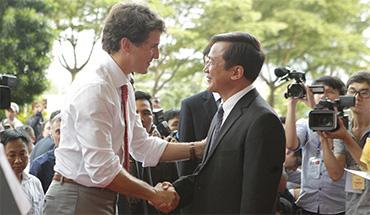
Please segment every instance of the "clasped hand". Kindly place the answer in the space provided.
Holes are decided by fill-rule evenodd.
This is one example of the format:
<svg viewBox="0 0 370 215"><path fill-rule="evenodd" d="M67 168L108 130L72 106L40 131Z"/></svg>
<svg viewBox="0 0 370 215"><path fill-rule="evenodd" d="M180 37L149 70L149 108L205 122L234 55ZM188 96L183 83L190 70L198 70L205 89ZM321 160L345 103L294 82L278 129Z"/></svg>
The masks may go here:
<svg viewBox="0 0 370 215"><path fill-rule="evenodd" d="M150 204L159 210L165 213L168 213L172 211L178 206L180 197L179 197L171 183L167 182L161 182L163 183L159 183L154 187L156 191L156 193L155 198L151 201L149 201L149 205Z"/></svg>

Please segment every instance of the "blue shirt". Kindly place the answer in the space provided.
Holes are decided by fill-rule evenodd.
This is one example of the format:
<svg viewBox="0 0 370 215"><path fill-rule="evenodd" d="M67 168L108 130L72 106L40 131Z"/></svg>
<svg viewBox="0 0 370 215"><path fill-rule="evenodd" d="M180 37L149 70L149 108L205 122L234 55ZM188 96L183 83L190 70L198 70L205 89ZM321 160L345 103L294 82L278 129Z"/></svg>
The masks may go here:
<svg viewBox="0 0 370 215"><path fill-rule="evenodd" d="M30 169L30 174L31 174L37 177L41 182L44 192L45 194L47 190L52 181L52 179L54 174L54 170L53 170L55 163L54 149L52 149L36 158L35 160L31 162Z"/></svg>
<svg viewBox="0 0 370 215"><path fill-rule="evenodd" d="M30 158L30 162L32 163L36 158L52 149L54 149L55 146L53 140L49 134L48 136L38 141L34 147L31 153Z"/></svg>
<svg viewBox="0 0 370 215"><path fill-rule="evenodd" d="M307 211L315 213L319 211L322 214L331 214L340 213L345 211L345 179L344 175L340 180L334 181L329 177L328 172L323 161L323 154L318 134L309 129L307 119L303 120L298 120L296 125L297 129L297 135L299 143L302 149L302 163L301 186L301 193L296 203L300 207ZM336 150L336 154L345 154L344 148L340 151Z"/></svg>

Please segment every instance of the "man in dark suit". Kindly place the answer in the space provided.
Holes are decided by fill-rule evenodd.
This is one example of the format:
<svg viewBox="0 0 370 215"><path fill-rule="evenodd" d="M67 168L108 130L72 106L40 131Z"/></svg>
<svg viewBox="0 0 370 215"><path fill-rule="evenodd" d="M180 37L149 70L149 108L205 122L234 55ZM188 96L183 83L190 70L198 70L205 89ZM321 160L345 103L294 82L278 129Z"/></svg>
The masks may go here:
<svg viewBox="0 0 370 215"><path fill-rule="evenodd" d="M216 102L215 97L212 93L206 90L187 98L182 101L180 112L179 133L179 142L190 142L203 140L207 135L212 119L217 110L217 106ZM192 174L200 162L200 160L187 160L177 162L179 176L183 176L187 175Z"/></svg>
<svg viewBox="0 0 370 215"><path fill-rule="evenodd" d="M272 109L254 88L252 84L258 76L264 61L264 55L257 39L250 34L238 32L214 35L209 44L211 49L208 55L209 59L206 64L204 70L207 76L209 91L218 92L223 100L211 124L207 137L207 144L202 162L193 174L180 178L173 185L180 196L180 208L192 202L191 213L202 214L216 213L221 214L255 214L259 213L268 214L273 213L277 194L277 190L285 155L285 137L283 128L279 119ZM161 187L170 186L166 183L156 185Z"/></svg>

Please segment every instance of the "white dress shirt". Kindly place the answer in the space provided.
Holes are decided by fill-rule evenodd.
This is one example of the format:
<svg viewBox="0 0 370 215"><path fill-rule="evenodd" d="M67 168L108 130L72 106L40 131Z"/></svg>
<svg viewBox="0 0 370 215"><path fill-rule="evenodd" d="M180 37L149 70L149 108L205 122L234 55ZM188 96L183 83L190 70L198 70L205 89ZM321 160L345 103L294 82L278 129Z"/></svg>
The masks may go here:
<svg viewBox="0 0 370 215"><path fill-rule="evenodd" d="M249 85L249 86L241 90L233 95L225 101L222 101L222 106L224 111L222 123L223 124L234 107L239 100L245 95L253 89L254 89L254 87L253 85Z"/></svg>
<svg viewBox="0 0 370 215"><path fill-rule="evenodd" d="M95 68L79 75L73 83L69 91L66 96L66 100L62 108L61 113L62 118L61 125L61 137L59 147L55 150L56 162L54 170L62 175L75 181L80 184L90 187L107 187L122 168L123 154L124 127L127 126L128 130L129 150L134 159L143 162L144 166L156 166L162 154L166 147L167 142L159 138L153 137L149 137L146 131L142 126L140 118L136 111L134 90L129 81L129 77L125 75L109 54L106 54L99 65L97 63ZM127 125L125 125L121 108L121 92L120 87L123 85L128 85L128 114Z"/></svg>
<svg viewBox="0 0 370 215"><path fill-rule="evenodd" d="M21 186L26 195L26 196L29 201L31 205L31 210L26 214L33 215L41 215L42 213L44 198L44 192L40 181L38 178L23 171L22 175Z"/></svg>

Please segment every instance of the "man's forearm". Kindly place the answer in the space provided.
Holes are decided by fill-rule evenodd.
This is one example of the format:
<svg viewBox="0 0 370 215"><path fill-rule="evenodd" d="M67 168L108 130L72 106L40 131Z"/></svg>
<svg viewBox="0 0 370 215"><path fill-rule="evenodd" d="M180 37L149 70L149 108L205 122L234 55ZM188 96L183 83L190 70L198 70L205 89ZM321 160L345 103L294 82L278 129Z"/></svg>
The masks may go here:
<svg viewBox="0 0 370 215"><path fill-rule="evenodd" d="M107 188L115 192L118 192L126 196L139 198L151 201L154 197L156 193L155 189L151 186L145 182L138 179L131 175L125 170L121 170L116 176L113 180L106 188Z"/></svg>
<svg viewBox="0 0 370 215"><path fill-rule="evenodd" d="M288 104L288 109L286 117L285 128L286 144L286 148L290 149L288 150L293 150L297 149L298 145L297 135L296 128L296 113L295 115L296 110L296 106L291 100Z"/></svg>
<svg viewBox="0 0 370 215"><path fill-rule="evenodd" d="M348 134L343 139L344 142L348 151L349 151L352 157L356 162L359 165L363 167L366 167L366 165L360 161L360 157L361 157L362 150L358 143Z"/></svg>
<svg viewBox="0 0 370 215"><path fill-rule="evenodd" d="M193 142L191 143L168 143L168 144L160 159L160 161L173 161L180 160L189 159L195 156L199 158L202 156L205 144L205 142Z"/></svg>
<svg viewBox="0 0 370 215"><path fill-rule="evenodd" d="M330 177L333 181L336 181L342 178L344 172L345 160L344 155L339 155L335 156L330 148L328 143L324 143L323 145L322 143L323 154L324 164L327 170Z"/></svg>

